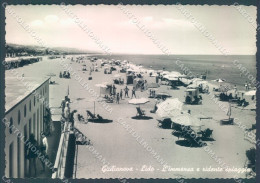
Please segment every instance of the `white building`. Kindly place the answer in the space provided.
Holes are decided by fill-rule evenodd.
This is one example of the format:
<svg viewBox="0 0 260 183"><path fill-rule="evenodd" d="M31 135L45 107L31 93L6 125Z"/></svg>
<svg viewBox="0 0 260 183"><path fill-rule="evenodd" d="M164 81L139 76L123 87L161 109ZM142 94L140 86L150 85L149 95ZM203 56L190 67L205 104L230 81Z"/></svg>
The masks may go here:
<svg viewBox="0 0 260 183"><path fill-rule="evenodd" d="M12 178L24 178L29 172L29 160L25 158L25 146L24 141L29 138L29 134L34 134L37 141L40 143L40 134L44 128L43 118L45 114L45 104L49 104L49 78L45 78L44 80L40 80L35 78L26 78L6 77L6 88L5 92L6 96L6 106L5 119L10 122L10 126L13 124L16 130L17 128L22 135L23 139L16 134L11 128L5 128L5 157L6 163L5 176ZM39 100L39 95L44 97L45 103ZM28 87L28 85L34 83L33 87Z"/></svg>

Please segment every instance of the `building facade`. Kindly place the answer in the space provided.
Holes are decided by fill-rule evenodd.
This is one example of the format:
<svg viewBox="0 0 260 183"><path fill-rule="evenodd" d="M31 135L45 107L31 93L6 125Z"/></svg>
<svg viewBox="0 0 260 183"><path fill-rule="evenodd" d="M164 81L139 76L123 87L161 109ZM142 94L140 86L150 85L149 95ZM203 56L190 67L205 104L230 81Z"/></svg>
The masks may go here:
<svg viewBox="0 0 260 183"><path fill-rule="evenodd" d="M8 110L5 114L5 120L9 122L11 127L12 125L23 135L19 136L14 132L13 128L5 128L5 157L6 163L5 176L11 178L22 178L26 177L29 173L29 169L31 169L28 158L26 160L26 149L24 141L29 138L30 134L34 134L34 135L39 145L41 141L41 133L44 129L44 116L46 112L46 104L49 104L49 78L48 78L36 88L21 100ZM44 97L45 103L40 99ZM23 140L21 137L24 136Z"/></svg>

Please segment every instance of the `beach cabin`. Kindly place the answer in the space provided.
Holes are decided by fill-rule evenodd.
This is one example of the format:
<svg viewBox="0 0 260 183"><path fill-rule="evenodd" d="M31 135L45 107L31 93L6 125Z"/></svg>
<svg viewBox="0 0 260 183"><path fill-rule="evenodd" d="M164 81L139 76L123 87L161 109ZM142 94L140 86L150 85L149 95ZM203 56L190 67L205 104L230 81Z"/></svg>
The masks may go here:
<svg viewBox="0 0 260 183"><path fill-rule="evenodd" d="M126 76L127 82L127 86L129 84L133 84L134 79L134 75L131 74Z"/></svg>
<svg viewBox="0 0 260 183"><path fill-rule="evenodd" d="M173 89L174 88L177 86L180 86L181 84L180 80L178 79L180 78L175 77L173 78L171 78L167 79L169 83L170 87L171 85Z"/></svg>
<svg viewBox="0 0 260 183"><path fill-rule="evenodd" d="M185 101L186 104L198 104L200 100L199 97L199 92L198 88L190 88L186 90L186 94Z"/></svg>
<svg viewBox="0 0 260 183"><path fill-rule="evenodd" d="M106 84L108 85L100 86L100 95L104 95L102 96L107 95L109 96L111 94L112 90L112 85L110 84Z"/></svg>

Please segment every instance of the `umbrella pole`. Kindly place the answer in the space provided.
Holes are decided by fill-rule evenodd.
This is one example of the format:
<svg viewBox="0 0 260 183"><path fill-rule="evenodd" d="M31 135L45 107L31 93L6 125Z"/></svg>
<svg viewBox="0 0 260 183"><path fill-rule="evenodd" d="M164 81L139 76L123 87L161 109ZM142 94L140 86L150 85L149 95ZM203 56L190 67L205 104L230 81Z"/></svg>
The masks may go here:
<svg viewBox="0 0 260 183"><path fill-rule="evenodd" d="M94 102L94 116L95 114L95 100Z"/></svg>

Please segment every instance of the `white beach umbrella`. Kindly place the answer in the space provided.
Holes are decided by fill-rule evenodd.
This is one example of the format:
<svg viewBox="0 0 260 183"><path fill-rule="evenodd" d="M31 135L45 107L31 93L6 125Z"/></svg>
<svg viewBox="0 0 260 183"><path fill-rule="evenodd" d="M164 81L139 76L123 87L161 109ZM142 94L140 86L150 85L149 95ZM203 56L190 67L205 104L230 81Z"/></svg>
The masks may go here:
<svg viewBox="0 0 260 183"><path fill-rule="evenodd" d="M157 106L158 108L156 112L157 115L162 118L170 118L175 116L180 115L183 105L183 103L179 101L178 97L173 99L168 99L163 102L159 103Z"/></svg>
<svg viewBox="0 0 260 183"><path fill-rule="evenodd" d="M221 83L227 81L224 79L219 78L219 79L212 80L219 83Z"/></svg>
<svg viewBox="0 0 260 183"><path fill-rule="evenodd" d="M200 120L196 117L189 114L183 114L179 115L175 117L173 117L171 118L172 122L185 126L199 127L203 125L202 124L201 120Z"/></svg>
<svg viewBox="0 0 260 183"><path fill-rule="evenodd" d="M247 92L243 95L252 96L256 95L256 90L252 90Z"/></svg>
<svg viewBox="0 0 260 183"><path fill-rule="evenodd" d="M170 73L169 71L164 71L163 70L162 75L166 75Z"/></svg>
<svg viewBox="0 0 260 183"><path fill-rule="evenodd" d="M169 93L165 92L160 92L155 95L158 97L171 97L171 95Z"/></svg>
<svg viewBox="0 0 260 183"><path fill-rule="evenodd" d="M128 101L129 104L140 105L140 104L144 104L150 101L146 98L140 98L138 99L132 99Z"/></svg>
<svg viewBox="0 0 260 183"><path fill-rule="evenodd" d="M100 87L106 87L106 84L95 84L95 86Z"/></svg>
<svg viewBox="0 0 260 183"><path fill-rule="evenodd" d="M168 78L169 81L178 81L178 77L171 77L173 78Z"/></svg>
<svg viewBox="0 0 260 183"><path fill-rule="evenodd" d="M187 89L196 89L198 86L194 83L189 85L188 84Z"/></svg>

